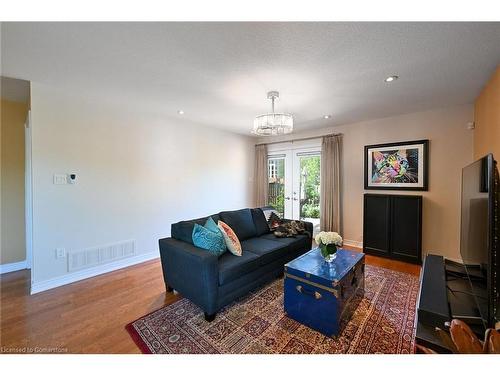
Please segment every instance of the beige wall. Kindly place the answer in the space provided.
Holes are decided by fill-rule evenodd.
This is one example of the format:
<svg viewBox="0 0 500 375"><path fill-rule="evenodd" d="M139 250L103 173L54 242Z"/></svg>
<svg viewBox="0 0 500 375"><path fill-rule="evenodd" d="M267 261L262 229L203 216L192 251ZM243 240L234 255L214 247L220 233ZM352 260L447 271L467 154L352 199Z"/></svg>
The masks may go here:
<svg viewBox="0 0 500 375"><path fill-rule="evenodd" d="M28 109L27 104L14 102L2 99L1 104L1 199L1 241L0 264L6 264L26 260L25 231L24 174L25 160L24 126Z"/></svg>
<svg viewBox="0 0 500 375"><path fill-rule="evenodd" d="M461 168L472 162L473 146L473 138L472 131L466 129L467 122L472 121L473 115L473 105L466 105L362 122L309 131L279 138L281 140L343 132L343 169L344 173L342 186L343 196L342 201L343 209L342 218L344 239L353 243L361 243L363 231L362 219L363 215L364 171L364 158L364 145L423 139L430 139L429 192L415 192L385 191L392 194L420 194L424 195L423 220L423 252L438 254L454 259L459 259L460 192L461 180ZM386 193L378 190L368 190L365 192L375 192Z"/></svg>
<svg viewBox="0 0 500 375"><path fill-rule="evenodd" d="M496 160L500 160L500 67L499 65L491 78L475 102L474 113L475 128L474 133L474 158L477 159L489 153L493 153Z"/></svg>
<svg viewBox="0 0 500 375"><path fill-rule="evenodd" d="M136 240L138 255L159 254L158 239L169 236L172 222L204 216L224 210L238 209L252 205L253 189L252 185L254 140L249 137L202 126L188 122L188 116L181 118L175 114L165 114L133 102L111 102L103 100L98 94L63 90L33 82L31 88L32 155L33 185L33 263L32 268L33 288L52 279L68 280L70 276L67 259L55 259L56 248L64 248L68 252L128 240ZM76 173L79 179L75 185L54 185L53 176L60 173Z"/></svg>

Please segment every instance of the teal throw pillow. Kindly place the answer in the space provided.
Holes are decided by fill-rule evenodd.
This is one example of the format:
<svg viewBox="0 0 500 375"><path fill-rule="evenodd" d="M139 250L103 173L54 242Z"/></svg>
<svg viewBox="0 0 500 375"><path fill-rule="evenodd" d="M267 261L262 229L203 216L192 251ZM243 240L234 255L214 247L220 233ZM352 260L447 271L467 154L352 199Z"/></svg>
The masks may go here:
<svg viewBox="0 0 500 375"><path fill-rule="evenodd" d="M222 234L212 218L209 218L204 226L199 225L195 224L193 229L192 236L193 244L197 247L207 250L211 253L218 256L222 255L226 250L226 245L225 240Z"/></svg>
<svg viewBox="0 0 500 375"><path fill-rule="evenodd" d="M211 217L209 217L204 226L207 230L208 229L213 232L222 234L217 224Z"/></svg>

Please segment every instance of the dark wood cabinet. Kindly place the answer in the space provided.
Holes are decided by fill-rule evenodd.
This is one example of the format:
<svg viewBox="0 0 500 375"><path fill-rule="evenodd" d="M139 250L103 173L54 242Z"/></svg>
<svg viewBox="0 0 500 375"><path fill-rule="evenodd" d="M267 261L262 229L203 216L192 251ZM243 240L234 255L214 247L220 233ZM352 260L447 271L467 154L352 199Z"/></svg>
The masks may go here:
<svg viewBox="0 0 500 375"><path fill-rule="evenodd" d="M421 253L422 221L422 196L406 195L364 194L363 251L368 254L382 256L418 264L422 264Z"/></svg>
<svg viewBox="0 0 500 375"><path fill-rule="evenodd" d="M364 241L364 250L368 249L371 254L378 255L388 255L390 247L390 225L389 227L391 212L390 201L387 195L365 195L364 216L364 231L363 235Z"/></svg>

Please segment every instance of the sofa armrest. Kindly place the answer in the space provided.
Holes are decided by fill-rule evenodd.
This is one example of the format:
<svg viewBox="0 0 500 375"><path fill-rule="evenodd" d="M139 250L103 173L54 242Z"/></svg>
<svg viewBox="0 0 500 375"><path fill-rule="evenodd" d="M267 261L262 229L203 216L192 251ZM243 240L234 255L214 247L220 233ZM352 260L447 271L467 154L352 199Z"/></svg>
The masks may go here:
<svg viewBox="0 0 500 375"><path fill-rule="evenodd" d="M159 239L160 255L165 283L176 290L196 304L209 314L216 312L216 305L218 286L218 257L204 250L198 248L186 242L170 238Z"/></svg>

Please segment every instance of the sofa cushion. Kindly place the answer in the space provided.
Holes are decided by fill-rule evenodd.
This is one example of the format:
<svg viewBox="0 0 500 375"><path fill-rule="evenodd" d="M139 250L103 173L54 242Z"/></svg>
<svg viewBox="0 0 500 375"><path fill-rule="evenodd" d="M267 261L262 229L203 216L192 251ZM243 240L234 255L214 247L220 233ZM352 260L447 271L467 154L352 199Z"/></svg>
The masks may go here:
<svg viewBox="0 0 500 375"><path fill-rule="evenodd" d="M188 243L193 244L192 239L192 234L195 223L202 226L207 222L208 217L203 217L205 218L200 218L191 220L183 221L178 222L171 225L171 237L175 239L183 241ZM215 214L210 216L216 223L219 219L219 215Z"/></svg>
<svg viewBox="0 0 500 375"><path fill-rule="evenodd" d="M298 250L302 248L305 249L311 249L310 242L311 240L308 235L302 234L295 237L291 237L279 238L274 235L274 233L270 233L261 236L258 238L276 242L277 242L290 247L290 250L294 251Z"/></svg>
<svg viewBox="0 0 500 375"><path fill-rule="evenodd" d="M259 236L264 234L269 233L269 227L264 214L261 208L253 208L255 209L251 209L251 211L256 231L256 235Z"/></svg>
<svg viewBox="0 0 500 375"><path fill-rule="evenodd" d="M219 285L223 285L232 281L233 281L246 274L254 271L259 268L260 264L258 255L251 252L246 252L244 251L241 256L235 256L227 252L220 257L218 262L219 272Z"/></svg>
<svg viewBox="0 0 500 375"><path fill-rule="evenodd" d="M279 258L284 256L288 252L288 248L287 244L276 241L272 241L261 237L256 237L244 241L241 243L243 252L251 252L259 256L259 260L261 264L265 264L273 261Z"/></svg>
<svg viewBox="0 0 500 375"><path fill-rule="evenodd" d="M257 232L255 227L250 209L249 208L233 211L224 211L219 213L220 219L232 228L235 233L240 241L242 241L252 237L255 237Z"/></svg>
<svg viewBox="0 0 500 375"><path fill-rule="evenodd" d="M296 252L288 252L285 256L278 259L273 262L261 265L254 271L237 278L232 281L219 286L218 295L219 306L223 306L233 301L238 297L243 295L260 284L264 284L284 273L284 264L296 258L304 253L306 251L298 251Z"/></svg>

